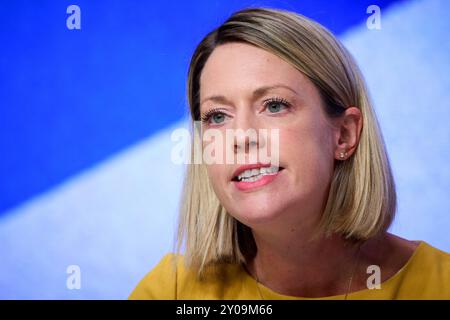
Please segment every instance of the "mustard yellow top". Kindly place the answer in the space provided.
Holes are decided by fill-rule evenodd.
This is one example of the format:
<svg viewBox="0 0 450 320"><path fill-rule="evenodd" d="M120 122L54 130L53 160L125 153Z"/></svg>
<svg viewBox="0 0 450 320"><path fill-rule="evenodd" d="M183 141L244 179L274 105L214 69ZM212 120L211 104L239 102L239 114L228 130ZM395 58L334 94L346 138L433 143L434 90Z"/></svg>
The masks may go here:
<svg viewBox="0 0 450 320"><path fill-rule="evenodd" d="M231 300L235 299L248 300L261 299L260 291L265 300L288 299L308 299L301 297L295 297L280 294L257 282L240 264L224 264L223 268L224 272L220 279L197 281L195 274L184 266L183 256L177 261L175 269L171 260L175 254L169 253L164 256L155 268L148 273L139 283L129 297L129 299L159 299L163 300L184 299L222 299ZM450 299L450 254L433 247L422 240L406 264L393 276L381 283L381 289L366 289L349 293L346 299ZM309 299L344 299L345 295L333 296Z"/></svg>

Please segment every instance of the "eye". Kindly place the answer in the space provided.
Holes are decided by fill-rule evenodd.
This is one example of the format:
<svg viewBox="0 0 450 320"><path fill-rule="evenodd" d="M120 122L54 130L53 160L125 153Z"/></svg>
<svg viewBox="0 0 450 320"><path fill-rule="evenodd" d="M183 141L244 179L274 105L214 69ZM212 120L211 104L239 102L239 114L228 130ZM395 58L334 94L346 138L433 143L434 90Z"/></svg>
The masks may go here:
<svg viewBox="0 0 450 320"><path fill-rule="evenodd" d="M278 113L284 109L286 109L290 108L290 105L288 101L282 98L272 98L270 99L265 101L264 105L266 110L270 111L268 112L271 113Z"/></svg>
<svg viewBox="0 0 450 320"><path fill-rule="evenodd" d="M210 118L210 120L211 118L213 123L220 123L224 121L225 117L226 116L222 113L217 113L213 114Z"/></svg>
<svg viewBox="0 0 450 320"><path fill-rule="evenodd" d="M225 117L228 116L223 112L219 110L221 109L213 109L208 111L201 117L201 121L206 124L220 124L225 121Z"/></svg>

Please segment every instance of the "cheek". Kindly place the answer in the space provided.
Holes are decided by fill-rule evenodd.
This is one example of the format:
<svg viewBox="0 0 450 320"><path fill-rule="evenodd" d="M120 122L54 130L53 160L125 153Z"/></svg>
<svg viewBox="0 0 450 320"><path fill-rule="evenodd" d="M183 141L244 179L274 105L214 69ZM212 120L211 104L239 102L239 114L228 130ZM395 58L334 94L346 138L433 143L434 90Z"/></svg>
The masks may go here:
<svg viewBox="0 0 450 320"><path fill-rule="evenodd" d="M327 183L333 171L333 154L331 144L331 133L327 127L317 127L311 126L299 125L294 129L288 129L280 130L280 157L281 161L285 161L287 166L295 173L296 179L301 180L299 183L316 183L322 181Z"/></svg>

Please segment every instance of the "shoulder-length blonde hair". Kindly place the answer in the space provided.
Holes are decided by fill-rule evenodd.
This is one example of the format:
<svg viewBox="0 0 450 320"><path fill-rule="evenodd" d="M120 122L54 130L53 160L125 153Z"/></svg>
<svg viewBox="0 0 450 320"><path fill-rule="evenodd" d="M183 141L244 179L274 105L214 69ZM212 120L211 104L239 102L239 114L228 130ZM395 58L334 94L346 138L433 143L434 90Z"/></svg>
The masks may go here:
<svg viewBox="0 0 450 320"><path fill-rule="evenodd" d="M234 13L220 26L208 34L198 45L191 59L187 83L187 92L192 124L200 119L199 98L201 72L208 58L217 46L232 42L242 42L261 48L278 56L291 64L315 84L322 96L326 113L330 117L339 117L349 105L358 107L362 114L363 125L358 146L354 154L345 161L336 161L328 198L322 217L320 228L325 234L338 233L349 239L363 241L387 230L393 219L396 209L396 195L394 182L382 135L366 87L365 82L356 63L349 52L329 31L319 24L299 14L283 10L267 8L248 8ZM243 263L257 252L250 228L244 225L231 216L220 203L210 185L205 164L193 164L195 144L191 143L191 162L188 166L181 200L177 247L178 252L185 245L185 263L195 270L200 279L207 267L216 265L220 262ZM193 127L194 134L201 134Z"/></svg>

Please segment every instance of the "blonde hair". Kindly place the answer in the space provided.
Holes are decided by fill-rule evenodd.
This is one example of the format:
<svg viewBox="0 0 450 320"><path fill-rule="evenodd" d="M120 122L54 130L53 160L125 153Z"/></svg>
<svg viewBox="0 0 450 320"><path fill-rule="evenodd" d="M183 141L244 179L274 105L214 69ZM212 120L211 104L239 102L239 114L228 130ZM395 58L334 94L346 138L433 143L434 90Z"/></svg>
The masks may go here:
<svg viewBox="0 0 450 320"><path fill-rule="evenodd" d="M387 230L393 219L396 209L396 195L394 181L380 128L367 91L364 79L354 59L344 46L323 26L299 14L283 10L267 8L248 8L234 13L219 27L208 34L198 45L192 57L188 74L187 91L192 123L200 118L199 104L200 78L202 70L209 56L216 47L222 44L233 42L247 43L263 49L276 55L290 63L316 85L322 97L326 114L330 117L339 117L350 105L360 109L362 115L363 125L358 146L354 153L345 161L336 161L334 174L329 190L329 194L319 228L326 234L338 233L348 239L363 241ZM184 259L187 265L195 270L200 278L207 267L216 265L220 262L244 263L247 258L255 255L256 248L250 228L244 225L231 216L221 204L212 189L207 173L205 164L189 164L187 170L181 201L178 231L178 251L185 245ZM194 144L192 144L191 160L194 160ZM194 134L201 134L194 129Z"/></svg>

